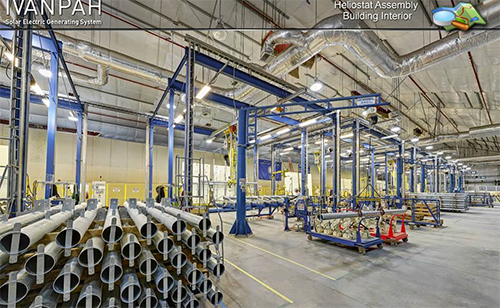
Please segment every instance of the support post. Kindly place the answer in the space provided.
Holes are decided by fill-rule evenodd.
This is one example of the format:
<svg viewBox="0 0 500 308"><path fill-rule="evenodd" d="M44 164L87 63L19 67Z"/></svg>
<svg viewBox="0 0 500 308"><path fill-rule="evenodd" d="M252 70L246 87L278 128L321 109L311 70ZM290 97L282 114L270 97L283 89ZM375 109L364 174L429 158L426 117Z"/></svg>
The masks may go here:
<svg viewBox="0 0 500 308"><path fill-rule="evenodd" d="M195 87L195 54L194 45L192 44L185 49L188 54L187 59L188 57L186 68L186 98L185 107L186 111L185 116L185 125L184 148L184 203L181 207L191 207L193 200L192 201L193 175L193 153L194 149L193 145L194 131L194 111L193 107L194 103Z"/></svg>
<svg viewBox="0 0 500 308"><path fill-rule="evenodd" d="M358 120L355 121L353 128L353 135L352 158L352 209L357 209L357 200L359 188L360 181L359 180L360 174L359 157L360 133L359 129L360 125Z"/></svg>
<svg viewBox="0 0 500 308"><path fill-rule="evenodd" d="M87 105L84 105L82 114L82 131L81 154L81 166L80 197L80 201L83 202L86 200L86 169L87 155L88 133L88 109Z"/></svg>
<svg viewBox="0 0 500 308"><path fill-rule="evenodd" d="M439 180L439 156L436 155L435 158L435 178L434 185L435 187L434 192L439 193L440 189Z"/></svg>
<svg viewBox="0 0 500 308"><path fill-rule="evenodd" d="M321 141L320 152L321 150L320 157L320 192L322 203L323 204L325 204L326 200L326 169L325 148L326 150L325 143L325 137L323 133L321 136Z"/></svg>
<svg viewBox="0 0 500 308"><path fill-rule="evenodd" d="M375 196L376 177L375 160L375 150L372 146L371 151L371 191L371 198L374 198Z"/></svg>
<svg viewBox="0 0 500 308"><path fill-rule="evenodd" d="M55 147L57 127L58 92L59 62L58 54L54 52L51 53L50 69L52 74L49 80L49 98L50 104L48 108L47 123L47 140L46 163L46 175L45 179L47 182L51 182L55 181ZM53 185L47 184L45 188L45 197L46 199L50 198L52 186Z"/></svg>
<svg viewBox="0 0 500 308"><path fill-rule="evenodd" d="M80 192L81 178L81 173L82 151L82 143L83 121L83 110L78 112L77 116L78 120L77 125L77 135L76 142L77 146L76 153L76 163L75 182L76 186L75 189L75 193L78 199L78 203L82 200L80 196L81 190Z"/></svg>
<svg viewBox="0 0 500 308"><path fill-rule="evenodd" d="M425 193L426 189L426 166L422 161L421 166L421 183L420 192Z"/></svg>
<svg viewBox="0 0 500 308"><path fill-rule="evenodd" d="M255 184L254 185L255 195L259 195L258 191L258 187L259 167L259 146L258 144L254 144L254 150L253 155L254 165L253 172L254 176L254 180ZM270 168L273 169L273 167Z"/></svg>
<svg viewBox="0 0 500 308"><path fill-rule="evenodd" d="M306 128L302 130L301 137L301 141L302 145L301 150L301 192L302 196L307 196L308 194L307 184L308 172L308 137L307 128Z"/></svg>
<svg viewBox="0 0 500 308"><path fill-rule="evenodd" d="M336 209L340 202L341 196L341 156L340 158L341 145L340 137L341 131L341 112L337 111L335 115L334 128L334 149L335 149L334 153L335 157L334 156L333 175L333 184L334 202L333 209Z"/></svg>
<svg viewBox="0 0 500 308"><path fill-rule="evenodd" d="M168 197L171 201L173 198L174 170L174 142L175 144L174 132L175 122L174 124L175 112L174 106L175 100L175 91L172 89L170 89L169 94L169 111L168 134L168 168L167 170L168 174L167 178L168 184Z"/></svg>
<svg viewBox="0 0 500 308"><path fill-rule="evenodd" d="M396 194L398 198L402 198L403 196L403 185L404 187L403 181L404 171L403 166L404 152L404 144L405 143L401 142L398 147L397 169L397 175L396 184L397 189Z"/></svg>
<svg viewBox="0 0 500 308"><path fill-rule="evenodd" d="M271 173L272 171L271 178L271 191L272 195L275 195L276 193L276 154L274 145L271 145Z"/></svg>
<svg viewBox="0 0 500 308"><path fill-rule="evenodd" d="M145 198L152 198L153 166L153 155L154 133L154 127L150 118L146 129L146 168L145 191Z"/></svg>
<svg viewBox="0 0 500 308"><path fill-rule="evenodd" d="M385 165L384 169L385 185L385 194L388 195L389 193L389 178L388 161L388 153L386 152L384 153Z"/></svg>
<svg viewBox="0 0 500 308"><path fill-rule="evenodd" d="M415 193L416 189L416 185L417 169L416 160L417 148L414 146L412 149L411 154L411 158L410 156L412 166L411 170L410 179L410 192Z"/></svg>
<svg viewBox="0 0 500 308"><path fill-rule="evenodd" d="M246 159L247 137L247 125L248 123L247 110L243 109L239 111L238 120L238 138L237 161L237 184L236 188L237 200L236 219L229 233L236 236L243 235L247 236L252 234L252 231L246 219Z"/></svg>

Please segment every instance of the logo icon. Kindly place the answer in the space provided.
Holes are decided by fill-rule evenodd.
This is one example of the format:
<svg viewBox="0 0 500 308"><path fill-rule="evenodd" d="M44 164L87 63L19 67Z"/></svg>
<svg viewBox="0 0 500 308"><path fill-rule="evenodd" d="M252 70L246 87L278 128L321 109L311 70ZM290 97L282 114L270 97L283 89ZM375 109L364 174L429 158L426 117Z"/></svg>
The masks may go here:
<svg viewBox="0 0 500 308"><path fill-rule="evenodd" d="M472 4L466 3L460 3L453 8L449 7L439 7L432 11L433 15L433 22L437 25L443 27L446 31L450 31L455 29L459 29L463 31L469 30L474 24L486 25L486 22L479 14Z"/></svg>

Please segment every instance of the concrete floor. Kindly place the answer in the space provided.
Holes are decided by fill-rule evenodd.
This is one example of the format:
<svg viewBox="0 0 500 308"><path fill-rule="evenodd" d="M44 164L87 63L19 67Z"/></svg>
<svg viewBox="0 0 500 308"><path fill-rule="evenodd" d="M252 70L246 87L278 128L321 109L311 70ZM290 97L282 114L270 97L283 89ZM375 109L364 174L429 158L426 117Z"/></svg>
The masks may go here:
<svg viewBox="0 0 500 308"><path fill-rule="evenodd" d="M409 231L409 242L393 247L385 245L383 249L369 251L365 256L358 254L357 250L345 248L317 240L309 241L303 232L283 232L283 218L278 214L274 220L251 220L250 225L255 235L249 238L225 237L226 274L221 278L220 287L225 297L224 304L229 308L238 307L382 307L500 307L500 208L473 208L465 213L443 213L444 228L425 227ZM234 219L235 213L223 213L224 231L227 235Z"/></svg>

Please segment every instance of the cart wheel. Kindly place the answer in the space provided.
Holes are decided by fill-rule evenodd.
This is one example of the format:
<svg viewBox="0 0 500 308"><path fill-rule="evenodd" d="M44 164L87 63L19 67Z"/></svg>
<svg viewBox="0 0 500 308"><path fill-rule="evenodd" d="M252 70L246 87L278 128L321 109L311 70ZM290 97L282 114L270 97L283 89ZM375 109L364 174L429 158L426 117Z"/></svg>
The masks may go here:
<svg viewBox="0 0 500 308"><path fill-rule="evenodd" d="M312 240L312 235L308 234L308 237L307 235L308 240Z"/></svg>
<svg viewBox="0 0 500 308"><path fill-rule="evenodd" d="M408 242L408 238L403 238L403 240L402 238L403 242L406 242L404 243Z"/></svg>
<svg viewBox="0 0 500 308"><path fill-rule="evenodd" d="M422 226L418 225L417 224L417 228L420 228Z"/></svg>
<svg viewBox="0 0 500 308"><path fill-rule="evenodd" d="M384 244L381 243L377 244L378 249L383 249L383 245ZM391 243L392 245L392 242Z"/></svg>
<svg viewBox="0 0 500 308"><path fill-rule="evenodd" d="M410 225L410 229L413 230L415 229L415 226L414 225Z"/></svg>
<svg viewBox="0 0 500 308"><path fill-rule="evenodd" d="M395 246L398 244L394 241L392 241L391 240L390 245L394 247Z"/></svg>
<svg viewBox="0 0 500 308"><path fill-rule="evenodd" d="M443 220L440 220L440 226L443 226L443 222L444 224Z"/></svg>
<svg viewBox="0 0 500 308"><path fill-rule="evenodd" d="M358 247L358 253L364 255L366 255L366 249L362 247Z"/></svg>

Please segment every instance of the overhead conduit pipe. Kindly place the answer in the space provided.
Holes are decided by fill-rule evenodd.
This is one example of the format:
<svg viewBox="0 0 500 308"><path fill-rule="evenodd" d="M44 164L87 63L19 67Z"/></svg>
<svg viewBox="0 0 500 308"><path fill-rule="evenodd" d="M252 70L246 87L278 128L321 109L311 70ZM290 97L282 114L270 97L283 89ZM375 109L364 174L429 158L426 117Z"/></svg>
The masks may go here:
<svg viewBox="0 0 500 308"><path fill-rule="evenodd" d="M362 29L371 29L361 20L354 21L344 20L341 13L324 19L314 26L312 30L305 33L295 30L279 30L269 36L263 46L262 53L264 60L273 53L275 44L290 44L294 45L278 56L270 63L264 67L266 71L276 76L283 76L304 63L328 47L339 45L343 45L358 58L383 78L391 78L402 77L422 70L486 44L500 39L500 31L487 31L476 25L472 30L465 32L458 31L442 39L429 44L411 53L401 56L396 54L386 46L380 38L372 31ZM482 17L490 21L487 28L497 28L500 23L500 2L491 0L478 4L476 8ZM223 94L243 100L255 90L249 86L244 86L234 89L229 89Z"/></svg>

